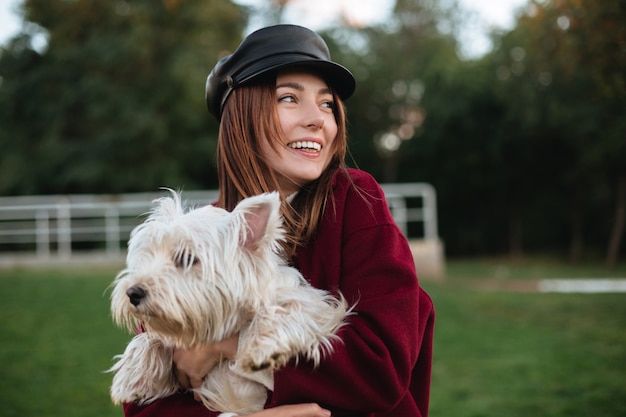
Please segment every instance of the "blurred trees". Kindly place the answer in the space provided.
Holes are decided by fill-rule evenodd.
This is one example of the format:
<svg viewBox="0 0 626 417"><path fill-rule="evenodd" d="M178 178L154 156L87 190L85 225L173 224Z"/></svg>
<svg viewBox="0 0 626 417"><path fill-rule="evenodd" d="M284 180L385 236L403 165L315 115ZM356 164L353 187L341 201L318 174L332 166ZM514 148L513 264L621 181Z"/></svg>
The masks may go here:
<svg viewBox="0 0 626 417"><path fill-rule="evenodd" d="M348 101L350 145L355 163L384 182L432 182L438 193L440 232L449 256L506 253L520 257L527 251L567 252L574 262L587 253L605 253L609 265L618 260L626 221L626 8L622 0L550 0L530 3L518 16L514 30L494 35L495 49L480 60L460 60L454 24L464 17L462 11L431 0L397 0L390 21L373 27L334 26L324 31L334 59L351 69L357 79L357 93ZM277 11L265 19L280 19L288 1L267 0L257 10L218 0L49 1L25 0L26 20L34 23L2 51L0 61L0 195L40 193L146 191L165 185L188 188L215 188L215 170L212 159L217 126L205 110L203 91L205 76L220 55L238 45L251 13ZM48 49L38 52L29 45L40 26L48 32Z"/></svg>
<svg viewBox="0 0 626 417"><path fill-rule="evenodd" d="M420 149L423 144L420 139L424 131L424 124L427 119L427 111L424 106L425 94L434 98L441 85L452 80L461 62L456 53L457 42L451 33L443 33L438 26L445 20L449 20L444 9L435 9L431 2L420 0L397 0L391 21L379 26L365 27L340 27L329 32L329 38L336 41L339 45L331 45L331 56L352 70L357 80L357 87L354 97L348 102L352 151L356 163L373 174L382 182L415 181L417 172L410 170L402 172L402 162L407 159L413 160L417 155L407 148ZM442 107L437 107L435 113L446 110Z"/></svg>
<svg viewBox="0 0 626 417"><path fill-rule="evenodd" d="M586 237L608 236L607 264L614 265L618 256L626 214L626 45L626 4L618 0L598 2L591 0L553 0L546 2L533 2L519 18L515 29L500 39L500 48L490 56L497 75L496 94L506 105L506 113L501 121L507 124L509 135L502 134L495 137L497 141L520 142L529 158L525 161L517 154L518 172L522 172L523 166L532 167L524 183L532 185L529 192L521 194L522 200L536 210L544 206L543 214L563 222L568 229L570 258L575 262L581 258ZM528 209L511 211L512 222L519 224L533 222L542 223L541 218L530 218Z"/></svg>
<svg viewBox="0 0 626 417"><path fill-rule="evenodd" d="M531 3L519 16L515 29L495 37L496 49L478 61L461 61L456 54L456 40L443 28L452 27L459 18L452 10L434 9L431 1L408 0L396 2L393 21L383 27L335 30L332 35L347 45L358 45L339 57L359 78L357 93L349 103L353 154L358 164L376 175L382 181L428 181L438 190L441 233L451 254L507 253L520 257L527 251L567 251L571 260L577 263L585 252L606 252L608 266L614 264L619 256L626 214L625 185L626 156L625 103L626 11L621 1L559 0Z"/></svg>
<svg viewBox="0 0 626 417"><path fill-rule="evenodd" d="M216 127L209 118L204 106L203 88L207 72L224 48L237 46L247 18L236 5L218 0L207 1L165 0L104 1L82 0L71 1L25 0L24 7L26 20L47 30L48 46L41 54L28 47L32 34L26 33L13 40L3 52L0 62L2 81L0 92L1 147L0 190L1 194L123 192L155 189L161 186L195 188L213 185L214 170L210 164Z"/></svg>

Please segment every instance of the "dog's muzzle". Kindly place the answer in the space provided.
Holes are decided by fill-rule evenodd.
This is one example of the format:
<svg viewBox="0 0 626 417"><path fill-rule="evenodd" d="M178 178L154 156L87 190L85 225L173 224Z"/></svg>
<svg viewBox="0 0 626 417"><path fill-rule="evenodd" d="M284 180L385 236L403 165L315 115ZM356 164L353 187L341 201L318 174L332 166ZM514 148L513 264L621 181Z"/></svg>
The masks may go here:
<svg viewBox="0 0 626 417"><path fill-rule="evenodd" d="M127 296L128 296L130 301L134 306L138 306L147 295L147 293L143 288L135 286L129 288L126 292Z"/></svg>

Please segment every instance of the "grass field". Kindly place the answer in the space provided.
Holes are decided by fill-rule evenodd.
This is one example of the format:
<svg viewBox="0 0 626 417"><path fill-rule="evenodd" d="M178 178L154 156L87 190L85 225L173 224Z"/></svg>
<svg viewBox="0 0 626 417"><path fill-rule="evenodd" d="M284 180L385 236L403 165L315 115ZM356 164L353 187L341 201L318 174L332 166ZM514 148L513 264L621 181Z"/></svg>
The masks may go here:
<svg viewBox="0 0 626 417"><path fill-rule="evenodd" d="M534 416L551 417L626 416L626 294L541 294L479 291L461 283L473 278L518 279L626 276L625 268L611 273L594 266L574 269L549 262L510 263L490 260L482 261L450 262L447 267L449 276L444 282L423 282L424 286L433 298L437 309L437 319L430 417L521 417ZM111 365L112 356L122 351L129 336L111 324L107 287L115 273L114 269L73 269L64 270L0 270L0 370L0 417L25 417L122 416L121 410L111 405L108 394L111 376L102 372Z"/></svg>

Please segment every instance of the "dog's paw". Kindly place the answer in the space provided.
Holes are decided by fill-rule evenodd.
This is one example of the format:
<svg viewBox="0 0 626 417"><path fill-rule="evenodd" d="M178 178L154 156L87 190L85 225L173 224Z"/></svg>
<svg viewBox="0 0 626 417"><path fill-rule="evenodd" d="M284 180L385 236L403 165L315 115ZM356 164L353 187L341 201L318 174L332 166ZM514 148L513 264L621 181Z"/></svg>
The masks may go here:
<svg viewBox="0 0 626 417"><path fill-rule="evenodd" d="M172 394L179 389L177 379L172 371L173 349L164 345L162 341L153 337L146 333L141 333L133 338L128 344L124 353L115 357L117 361L110 370L115 373L113 379L110 392L112 401L116 404L135 402L146 404L155 400Z"/></svg>
<svg viewBox="0 0 626 417"><path fill-rule="evenodd" d="M287 364L290 358L289 354L283 353L274 353L270 355L265 357L256 355L252 355L248 357L244 357L242 361L243 367L245 371L255 372L265 370L274 370L278 369Z"/></svg>
<svg viewBox="0 0 626 417"><path fill-rule="evenodd" d="M127 388L123 386L113 386L110 392L112 402L116 405L120 405L126 403L137 403L142 404L145 402L149 402L149 399L142 398L139 394L132 392L133 387L129 387Z"/></svg>

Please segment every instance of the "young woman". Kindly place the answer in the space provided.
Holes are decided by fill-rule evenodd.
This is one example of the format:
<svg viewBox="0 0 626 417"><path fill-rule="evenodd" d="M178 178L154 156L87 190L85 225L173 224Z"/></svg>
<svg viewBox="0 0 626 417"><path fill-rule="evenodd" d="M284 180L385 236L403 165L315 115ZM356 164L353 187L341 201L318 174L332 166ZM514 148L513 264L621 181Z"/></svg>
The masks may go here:
<svg viewBox="0 0 626 417"><path fill-rule="evenodd" d="M256 417L325 417L329 416L394 417L428 416L434 311L430 298L419 286L409 245L390 214L381 188L370 175L362 171L346 168L344 161L347 147L345 114L342 102L354 92L355 82L348 70L330 60L328 49L321 37L306 28L290 25L279 25L262 29L248 36L233 54L219 61L207 79L206 96L209 110L220 122L218 157L220 184L219 206L231 210L243 198L274 190L279 191L284 201L282 210L290 235L284 249L291 262L316 287L342 294L355 309L348 323L340 332L341 341L316 369L303 360L275 372L273 392L269 392L266 410L252 415ZM198 386L219 359L236 357L238 335L217 344L176 351L174 365L181 384L187 388ZM181 393L143 407L125 405L125 416L216 416L187 394Z"/></svg>

